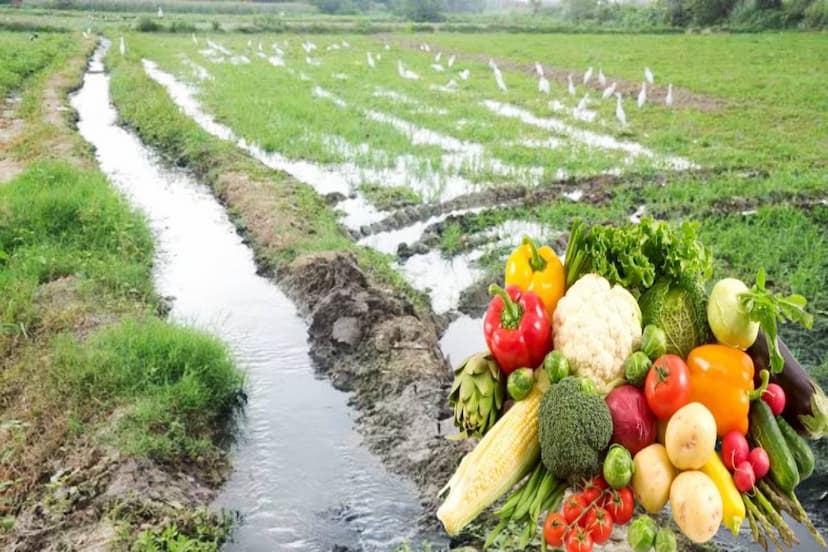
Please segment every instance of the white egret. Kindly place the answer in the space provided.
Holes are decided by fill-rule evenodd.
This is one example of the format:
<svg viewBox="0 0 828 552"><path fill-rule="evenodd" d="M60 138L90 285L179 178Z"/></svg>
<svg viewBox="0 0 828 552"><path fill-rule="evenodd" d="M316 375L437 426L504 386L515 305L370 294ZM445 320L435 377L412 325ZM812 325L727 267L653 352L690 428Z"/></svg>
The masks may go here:
<svg viewBox="0 0 828 552"><path fill-rule="evenodd" d="M465 69L461 71L460 70L459 75L462 80L468 80L470 77L470 71L469 69Z"/></svg>
<svg viewBox="0 0 828 552"><path fill-rule="evenodd" d="M263 52L263 46L261 41L259 41L258 44L258 50L259 52Z"/></svg>
<svg viewBox="0 0 828 552"><path fill-rule="evenodd" d="M159 18L163 18L164 16L164 14L161 6L159 6L157 14Z"/></svg>
<svg viewBox="0 0 828 552"><path fill-rule="evenodd" d="M121 56L124 56L126 51L125 41L123 36L121 36L120 39L120 44L119 49Z"/></svg>
<svg viewBox="0 0 828 552"><path fill-rule="evenodd" d="M410 70L405 68L399 59L397 65L398 69L398 73L400 77L408 80L419 80L419 75Z"/></svg>
<svg viewBox="0 0 828 552"><path fill-rule="evenodd" d="M665 99L665 103L668 107L672 107L673 105L673 92L672 83L668 84L668 91Z"/></svg>
<svg viewBox="0 0 828 552"><path fill-rule="evenodd" d="M445 69L444 68L441 64L437 63L435 63L431 65L432 69L436 71L437 72L444 72Z"/></svg>
<svg viewBox="0 0 828 552"><path fill-rule="evenodd" d="M453 67L456 57L456 56L452 54L448 59L447 61L447 65L449 68Z"/></svg>
<svg viewBox="0 0 828 552"><path fill-rule="evenodd" d="M367 52L366 55L367 63L369 67L374 68L375 68L375 62L371 52Z"/></svg>
<svg viewBox="0 0 828 552"><path fill-rule="evenodd" d="M568 92L570 96L575 96L576 94L576 90L575 86L573 82L573 75L569 74L567 78L568 80Z"/></svg>
<svg viewBox="0 0 828 552"><path fill-rule="evenodd" d="M384 49L386 50L390 50L390 45L386 43L384 45Z"/></svg>
<svg viewBox="0 0 828 552"><path fill-rule="evenodd" d="M621 93L616 93L617 102L616 106L616 110L615 115L622 127L627 127L627 122L626 115L622 105L622 98Z"/></svg>
<svg viewBox="0 0 828 552"><path fill-rule="evenodd" d="M543 68L539 62L535 62L535 70L538 76L540 77L544 77L544 72Z"/></svg>
<svg viewBox="0 0 828 552"><path fill-rule="evenodd" d="M350 45L348 41L344 40L342 40L341 44L343 48L350 48Z"/></svg>
<svg viewBox="0 0 828 552"><path fill-rule="evenodd" d="M89 37L89 33L88 35L87 31L83 31L83 33L82 34L84 39L88 39Z"/></svg>
<svg viewBox="0 0 828 552"><path fill-rule="evenodd" d="M654 82L654 75L652 71L649 67L645 67L644 73L645 79L649 84L653 84Z"/></svg>
<svg viewBox="0 0 828 552"><path fill-rule="evenodd" d="M640 110L643 107L646 101L646 81L642 82L642 86L638 95L637 101L637 105Z"/></svg>
<svg viewBox="0 0 828 552"><path fill-rule="evenodd" d="M617 86L617 82L613 82L609 87L605 88L602 94L602 99L605 100L610 98L615 92Z"/></svg>
<svg viewBox="0 0 828 552"><path fill-rule="evenodd" d="M453 79L449 79L451 80L447 83L446 88L450 90L456 89L458 85L457 81Z"/></svg>
<svg viewBox="0 0 828 552"><path fill-rule="evenodd" d="M598 77L597 75L598 82L601 87L605 87L606 85L606 77L603 72L601 67L600 69L599 67Z"/></svg>
<svg viewBox="0 0 828 552"><path fill-rule="evenodd" d="M248 40L247 42L247 46L248 48L252 48L252 40Z"/></svg>
<svg viewBox="0 0 828 552"><path fill-rule="evenodd" d="M583 79L583 84L587 84L590 80L592 76L593 72L593 68L594 67L590 66L585 73Z"/></svg>
<svg viewBox="0 0 828 552"><path fill-rule="evenodd" d="M492 68L497 85L500 90L505 93L507 89L502 73L495 63Z"/></svg>
<svg viewBox="0 0 828 552"><path fill-rule="evenodd" d="M543 76L540 76L538 84L538 88L539 92L546 94L550 94L550 81Z"/></svg>
<svg viewBox="0 0 828 552"><path fill-rule="evenodd" d="M582 112L583 111L588 107L588 97L589 95L587 91L579 102L576 107L576 111Z"/></svg>
<svg viewBox="0 0 828 552"><path fill-rule="evenodd" d="M306 63L309 65L316 66L320 66L321 64L321 60L312 58L308 56L306 56Z"/></svg>
<svg viewBox="0 0 828 552"><path fill-rule="evenodd" d="M438 52L435 57L435 63L439 63L441 59L442 55L442 52Z"/></svg>
<svg viewBox="0 0 828 552"><path fill-rule="evenodd" d="M192 40L195 45L198 45L198 40L195 34L193 33L191 36Z"/></svg>

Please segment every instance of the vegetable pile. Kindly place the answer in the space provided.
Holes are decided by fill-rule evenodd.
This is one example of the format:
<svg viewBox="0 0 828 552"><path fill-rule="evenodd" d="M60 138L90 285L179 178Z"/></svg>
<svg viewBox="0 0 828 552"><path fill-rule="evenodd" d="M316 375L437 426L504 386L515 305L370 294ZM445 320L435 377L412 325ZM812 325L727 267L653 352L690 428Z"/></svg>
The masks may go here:
<svg viewBox="0 0 828 552"><path fill-rule="evenodd" d="M639 225L589 227L581 221L574 222L563 264L548 246L538 247L527 236L507 261L504 286L491 285L492 300L483 327L488 348L458 365L449 398L459 432L452 439L480 439L441 492L444 501L436 514L450 535L458 534L485 509L502 499L483 547L524 549L532 543L542 525L540 545L586 552L613 539L613 527L627 525L627 541L632 550L666 552L677 550L676 532L649 517L670 506L673 525L691 542L707 543L722 525L737 535L746 519L753 539L765 548L786 549L799 541L782 514L804 525L822 547L827 546L794 495L796 486L814 472L814 457L808 442L828 434L828 398L777 337L778 323L793 322L810 328L813 320L801 295L781 296L766 289L764 271L760 269L754 287L730 277L709 285L713 255L696 238L696 226L689 222L677 227L645 217Z"/></svg>

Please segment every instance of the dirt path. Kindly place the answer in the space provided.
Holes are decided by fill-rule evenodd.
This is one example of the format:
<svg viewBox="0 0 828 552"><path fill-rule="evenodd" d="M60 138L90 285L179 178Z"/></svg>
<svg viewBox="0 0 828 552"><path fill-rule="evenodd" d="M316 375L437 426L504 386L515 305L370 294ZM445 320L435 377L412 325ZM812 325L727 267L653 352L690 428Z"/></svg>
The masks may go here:
<svg viewBox="0 0 828 552"><path fill-rule="evenodd" d="M14 143L22 134L24 127L24 123L22 119L17 116L17 109L19 102L19 97L15 96L11 96L6 98L2 106L0 106L0 184L8 181L24 170L24 164L16 160L11 154L11 148Z"/></svg>

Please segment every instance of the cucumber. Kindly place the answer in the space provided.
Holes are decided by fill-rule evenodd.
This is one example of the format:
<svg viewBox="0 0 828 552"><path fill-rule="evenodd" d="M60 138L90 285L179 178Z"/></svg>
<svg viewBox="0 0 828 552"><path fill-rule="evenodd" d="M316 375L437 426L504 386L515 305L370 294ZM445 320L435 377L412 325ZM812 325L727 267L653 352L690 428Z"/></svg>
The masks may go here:
<svg viewBox="0 0 828 552"><path fill-rule="evenodd" d="M805 439L801 437L783 417L780 416L776 418L777 423L794 458L801 481L806 479L813 473L815 466L815 458L813 452Z"/></svg>
<svg viewBox="0 0 828 552"><path fill-rule="evenodd" d="M786 493L791 493L799 483L799 474L796 462L788 446L784 436L769 406L762 400L754 400L751 405L749 415L749 434L752 439L767 452L770 463L770 476L780 489Z"/></svg>

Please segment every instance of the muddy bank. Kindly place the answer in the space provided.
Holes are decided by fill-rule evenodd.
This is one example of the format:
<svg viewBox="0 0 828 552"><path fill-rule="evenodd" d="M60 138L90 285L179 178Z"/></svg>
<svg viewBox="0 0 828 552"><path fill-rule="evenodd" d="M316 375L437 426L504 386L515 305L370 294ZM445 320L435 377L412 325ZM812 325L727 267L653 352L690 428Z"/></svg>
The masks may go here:
<svg viewBox="0 0 828 552"><path fill-rule="evenodd" d="M587 202L596 205L605 205L611 198L612 188L620 184L628 186L663 185L678 178L692 177L705 178L740 170L732 168L703 168L680 171L661 171L649 174L601 175L584 178L572 177L535 186L513 185L506 187L497 187L467 194L442 203L429 203L403 208L393 212L384 219L360 229L360 237L393 230L397 230L432 217L467 209L486 208L496 205L498 209L558 200L577 193L577 201ZM745 178L753 177L753 173L745 173Z"/></svg>
<svg viewBox="0 0 828 552"><path fill-rule="evenodd" d="M411 304L399 299L392 289L379 286L358 265L350 253L333 252L301 257L279 272L279 282L310 320L309 337L312 355L320 371L328 375L336 387L353 393L352 402L360 412L358 423L369 447L380 455L392 469L409 477L418 485L426 502L432 504L437 492L454 470L467 445L448 441L445 432L453 432L451 413L445 402L451 382L451 372L440 350L437 326L426 316L418 315Z"/></svg>

